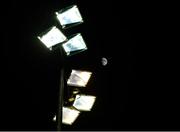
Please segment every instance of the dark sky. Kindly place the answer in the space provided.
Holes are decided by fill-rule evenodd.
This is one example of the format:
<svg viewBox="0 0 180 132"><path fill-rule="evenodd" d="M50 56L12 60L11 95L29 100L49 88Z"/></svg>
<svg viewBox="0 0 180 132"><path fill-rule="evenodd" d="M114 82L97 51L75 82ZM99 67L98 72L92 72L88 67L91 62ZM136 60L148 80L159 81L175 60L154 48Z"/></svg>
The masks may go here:
<svg viewBox="0 0 180 132"><path fill-rule="evenodd" d="M56 111L58 92L60 69L62 64L60 55L58 51L49 52L37 38L37 35L54 25L60 27L55 17L54 12L71 5L77 4L84 19L84 23L78 26L67 29L63 31L67 36L77 33L81 33L87 44L88 50L66 59L66 66L67 70L76 69L84 69L94 72L88 87L90 87L86 92L97 96L97 100L91 112L83 113L72 126L63 126L63 130L150 130L177 129L176 121L172 123L176 114L177 109L170 102L166 107L166 101L163 103L164 98L158 98L162 90L157 90L152 82L157 80L150 77L152 69L148 69L151 61L144 57L149 49L152 40L150 36L153 32L154 22L151 18L151 10L149 3L144 3L143 7L141 3L106 1L60 0L40 1L9 1L3 5L5 6L2 29L3 33L2 49L3 57L3 66L1 74L3 78L1 85L2 92L1 122L0 129L5 130L55 130L55 124L51 121ZM106 57L108 60L108 65L104 67L101 64L101 57ZM140 64L137 55L141 58ZM173 106L173 110L169 108ZM174 114L166 114L169 112Z"/></svg>

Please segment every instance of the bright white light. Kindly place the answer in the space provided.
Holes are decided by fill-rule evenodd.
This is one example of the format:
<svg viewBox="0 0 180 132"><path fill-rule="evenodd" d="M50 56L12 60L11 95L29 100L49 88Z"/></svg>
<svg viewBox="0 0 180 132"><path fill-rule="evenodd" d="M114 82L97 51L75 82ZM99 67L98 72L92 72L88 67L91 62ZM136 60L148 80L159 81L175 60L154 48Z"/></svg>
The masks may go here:
<svg viewBox="0 0 180 132"><path fill-rule="evenodd" d="M53 119L53 121L56 121L56 114Z"/></svg>
<svg viewBox="0 0 180 132"><path fill-rule="evenodd" d="M72 125L75 120L76 120L80 113L80 111L78 111L78 110L66 107L63 107L63 116L62 123L70 125Z"/></svg>
<svg viewBox="0 0 180 132"><path fill-rule="evenodd" d="M71 86L86 87L87 84L89 79L90 79L90 78L92 74L92 72L83 71L77 70L72 70L71 74L67 82L67 84Z"/></svg>
<svg viewBox="0 0 180 132"><path fill-rule="evenodd" d="M95 101L96 97L95 96L85 95L76 95L75 102L74 100L73 106L77 109L83 111L90 111Z"/></svg>
<svg viewBox="0 0 180 132"><path fill-rule="evenodd" d="M63 107L63 111L62 115L63 113L62 117L63 115L62 122L62 123L71 125L77 118L80 113L81 112L73 108ZM56 120L56 114L53 119L54 123Z"/></svg>
<svg viewBox="0 0 180 132"><path fill-rule="evenodd" d="M82 50L86 50L87 48L82 36L81 35L79 32L78 34L74 36L74 37L70 39L65 43L62 45L67 55L70 55L71 53L72 52Z"/></svg>
<svg viewBox="0 0 180 132"><path fill-rule="evenodd" d="M82 23L83 21L82 17L77 6L76 5L72 6L73 7L67 9L63 9L58 12L56 12L57 18L62 26L64 28L66 25L71 24L78 23Z"/></svg>
<svg viewBox="0 0 180 132"><path fill-rule="evenodd" d="M52 27L52 29L41 36L38 36L38 37L43 43L44 44L45 44L47 48L50 48L55 45L59 43L61 43L65 41L66 41L67 38L65 36L58 28L54 27Z"/></svg>

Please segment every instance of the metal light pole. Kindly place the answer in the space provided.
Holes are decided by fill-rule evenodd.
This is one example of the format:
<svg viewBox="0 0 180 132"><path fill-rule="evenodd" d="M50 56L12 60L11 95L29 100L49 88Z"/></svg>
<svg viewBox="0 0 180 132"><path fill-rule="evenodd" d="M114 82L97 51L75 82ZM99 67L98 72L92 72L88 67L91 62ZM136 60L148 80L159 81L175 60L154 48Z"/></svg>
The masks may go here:
<svg viewBox="0 0 180 132"><path fill-rule="evenodd" d="M64 73L64 67L65 63L64 65L65 59L65 55L63 50L61 46L60 48L60 52L62 59L62 65L60 73L60 78L59 93L58 102L57 117L57 131L61 131L62 129L62 118L63 114L62 116L63 110L63 105L64 101L63 103L64 97L64 82L65 84L64 78L65 80Z"/></svg>

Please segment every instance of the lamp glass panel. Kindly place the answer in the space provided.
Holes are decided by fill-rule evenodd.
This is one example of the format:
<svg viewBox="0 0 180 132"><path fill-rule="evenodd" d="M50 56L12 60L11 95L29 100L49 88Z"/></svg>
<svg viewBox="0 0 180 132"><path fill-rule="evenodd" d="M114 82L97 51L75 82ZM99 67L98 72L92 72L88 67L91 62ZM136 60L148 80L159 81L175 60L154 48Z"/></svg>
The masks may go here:
<svg viewBox="0 0 180 132"><path fill-rule="evenodd" d="M80 113L81 112L77 110L72 108L64 107L63 108L63 116L62 123L65 124L72 125L75 121L79 115Z"/></svg>
<svg viewBox="0 0 180 132"><path fill-rule="evenodd" d="M83 51L87 49L87 47L81 34L79 33L77 34L62 45L67 55L70 55L76 51L80 51L80 53L83 49Z"/></svg>
<svg viewBox="0 0 180 132"><path fill-rule="evenodd" d="M51 49L51 47L55 45L63 42L67 40L66 36L57 28L56 27L52 27L48 32L44 33L43 34L43 35L37 37L41 40L41 41L46 47Z"/></svg>
<svg viewBox="0 0 180 132"><path fill-rule="evenodd" d="M68 8L64 9L63 9L58 12L56 12L57 18L58 19L60 23L63 28L70 24L75 24L84 22L83 21L83 19L77 6L75 5L72 6Z"/></svg>
<svg viewBox="0 0 180 132"><path fill-rule="evenodd" d="M86 87L87 84L92 74L92 72L77 70L72 70L71 74L67 82L68 85L71 86Z"/></svg>
<svg viewBox="0 0 180 132"><path fill-rule="evenodd" d="M73 106L77 109L81 111L90 111L95 101L96 97L95 96L87 95L76 95L75 102L74 100Z"/></svg>

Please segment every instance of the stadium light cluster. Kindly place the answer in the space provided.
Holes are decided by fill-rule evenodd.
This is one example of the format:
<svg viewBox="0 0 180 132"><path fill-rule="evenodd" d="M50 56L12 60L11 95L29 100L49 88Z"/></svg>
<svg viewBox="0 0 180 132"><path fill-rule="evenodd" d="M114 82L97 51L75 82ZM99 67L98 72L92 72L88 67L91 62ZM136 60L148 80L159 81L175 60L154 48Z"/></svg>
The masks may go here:
<svg viewBox="0 0 180 132"><path fill-rule="evenodd" d="M62 46L67 56L70 56L79 53L88 49L84 40L81 34L82 33L79 33L75 34L70 37L66 37L66 36L63 32L66 28L75 26L84 22L77 5L74 5L64 8L57 12L55 12L57 20L58 20L60 25L62 26L61 31L58 27L54 26L50 28L44 32L39 35L38 38L49 50L53 50L54 45L55 46ZM75 121L82 111L90 111L96 99L96 97L91 95L79 94L78 91L75 95L74 99L70 101L74 101L71 106L63 106L62 111L62 123L65 124L72 125L74 121ZM70 76L66 83L67 83L67 86L73 86L77 88L79 88L86 87L89 80L92 74L93 73L89 71L75 70L73 68ZM55 122L56 118L56 114L53 119Z"/></svg>

